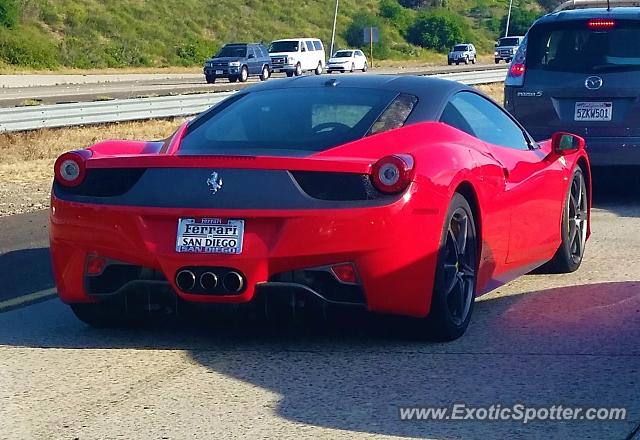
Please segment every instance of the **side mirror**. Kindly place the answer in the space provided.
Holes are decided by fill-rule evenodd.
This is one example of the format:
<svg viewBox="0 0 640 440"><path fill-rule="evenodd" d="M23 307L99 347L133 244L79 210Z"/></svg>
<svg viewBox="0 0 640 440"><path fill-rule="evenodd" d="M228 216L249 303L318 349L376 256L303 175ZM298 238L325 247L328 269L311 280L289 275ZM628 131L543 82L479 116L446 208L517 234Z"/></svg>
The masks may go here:
<svg viewBox="0 0 640 440"><path fill-rule="evenodd" d="M564 155L573 153L585 147L585 140L581 137L570 133L562 132L558 132L553 134L552 139L552 146L553 152L559 155Z"/></svg>
<svg viewBox="0 0 640 440"><path fill-rule="evenodd" d="M496 49L498 47L498 43L495 43L494 46Z"/></svg>

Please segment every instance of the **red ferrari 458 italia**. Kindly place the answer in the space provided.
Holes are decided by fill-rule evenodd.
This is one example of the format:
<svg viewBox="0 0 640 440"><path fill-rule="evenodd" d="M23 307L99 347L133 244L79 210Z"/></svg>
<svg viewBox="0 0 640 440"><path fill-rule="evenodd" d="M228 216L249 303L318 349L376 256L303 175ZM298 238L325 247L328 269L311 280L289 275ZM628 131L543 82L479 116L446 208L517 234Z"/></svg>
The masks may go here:
<svg viewBox="0 0 640 440"><path fill-rule="evenodd" d="M515 119L482 93L458 83L423 77L370 76L347 77L306 77L270 82L241 90L184 125L169 139L159 142L108 141L60 156L56 162L50 214L50 237L54 271L59 294L81 320L93 325L112 325L154 313L160 303L250 303L285 292L293 297L309 297L328 304L356 305L375 312L422 317L435 336L447 341L462 336L471 319L474 298L538 267L557 272L573 272L580 266L589 232L590 200L590 169L582 138L559 132L549 141L536 143Z"/></svg>

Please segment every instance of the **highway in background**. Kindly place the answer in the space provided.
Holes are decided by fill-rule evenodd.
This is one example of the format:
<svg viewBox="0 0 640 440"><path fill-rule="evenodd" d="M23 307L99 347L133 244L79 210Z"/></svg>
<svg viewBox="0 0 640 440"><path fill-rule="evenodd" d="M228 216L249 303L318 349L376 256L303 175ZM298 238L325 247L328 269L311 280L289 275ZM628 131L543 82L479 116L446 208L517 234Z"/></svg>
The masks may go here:
<svg viewBox="0 0 640 440"><path fill-rule="evenodd" d="M206 83L203 74L125 74L103 75L0 75L0 107L10 107L23 105L50 104L153 96L237 90L260 80L252 78L245 84L231 83L223 79L212 85ZM441 73L481 71L495 69L504 69L505 65L483 64L463 66L440 66L416 68L395 68L371 69L370 73L389 74L411 74L420 75ZM274 78L285 76L282 74L276 74Z"/></svg>

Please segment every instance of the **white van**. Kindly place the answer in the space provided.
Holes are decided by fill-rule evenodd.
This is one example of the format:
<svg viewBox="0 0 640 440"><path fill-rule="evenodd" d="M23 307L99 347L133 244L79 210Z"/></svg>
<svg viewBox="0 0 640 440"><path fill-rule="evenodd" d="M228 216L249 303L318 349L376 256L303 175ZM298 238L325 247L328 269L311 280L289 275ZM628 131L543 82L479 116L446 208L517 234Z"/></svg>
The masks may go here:
<svg viewBox="0 0 640 440"><path fill-rule="evenodd" d="M306 71L314 71L315 75L319 75L323 72L326 57L323 44L319 39L311 38L293 38L273 41L269 48L269 52L272 62L272 72L285 72L288 77L297 76L301 75Z"/></svg>

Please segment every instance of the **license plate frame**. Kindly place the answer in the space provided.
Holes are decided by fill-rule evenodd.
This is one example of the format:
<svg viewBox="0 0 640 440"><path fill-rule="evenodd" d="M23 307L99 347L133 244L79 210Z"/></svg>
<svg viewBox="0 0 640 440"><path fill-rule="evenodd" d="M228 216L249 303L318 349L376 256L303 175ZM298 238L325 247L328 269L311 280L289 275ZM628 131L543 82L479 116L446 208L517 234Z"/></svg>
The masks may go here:
<svg viewBox="0 0 640 440"><path fill-rule="evenodd" d="M612 120L613 107L613 103L609 101L590 101L586 102L576 102L574 110L574 121L579 122L608 122Z"/></svg>
<svg viewBox="0 0 640 440"><path fill-rule="evenodd" d="M208 218L191 218L179 218L176 233L176 253L185 253L216 254L236 255L241 254L243 249L244 229L245 224L244 220L236 219Z"/></svg>
<svg viewBox="0 0 640 440"><path fill-rule="evenodd" d="M215 70L215 74L217 75L221 75L223 74L223 70Z"/></svg>

